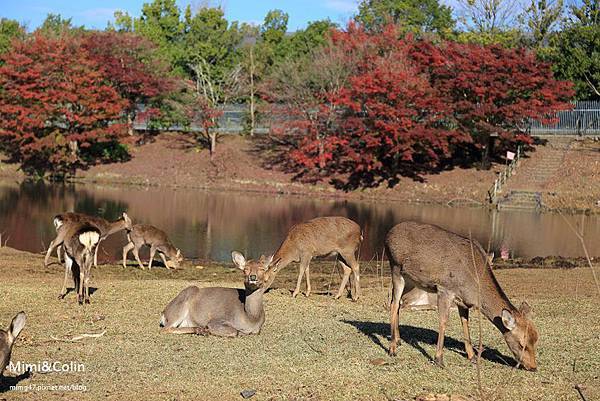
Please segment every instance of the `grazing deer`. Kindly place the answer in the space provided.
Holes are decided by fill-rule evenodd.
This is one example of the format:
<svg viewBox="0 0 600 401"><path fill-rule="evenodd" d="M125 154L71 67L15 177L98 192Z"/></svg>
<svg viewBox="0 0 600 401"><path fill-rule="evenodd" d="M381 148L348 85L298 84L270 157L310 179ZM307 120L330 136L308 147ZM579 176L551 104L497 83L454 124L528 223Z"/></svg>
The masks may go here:
<svg viewBox="0 0 600 401"><path fill-rule="evenodd" d="M144 266L139 257L139 250L142 246L146 245L150 246L150 258L148 264L148 269L151 269L152 263L157 250L166 268L178 268L180 263L183 261L183 256L178 248L175 248L167 236L165 232L151 225L136 224L127 231L128 242L123 249L123 267L126 267L127 254L132 250L135 258L143 271ZM169 257L170 261L167 261L165 255Z"/></svg>
<svg viewBox="0 0 600 401"><path fill-rule="evenodd" d="M19 312L12 320L10 326L6 331L0 329L0 377L1 377L6 367L9 363L13 346L15 341L24 327L26 322L26 314L23 312Z"/></svg>
<svg viewBox="0 0 600 401"><path fill-rule="evenodd" d="M290 229L285 239L273 256L278 266L279 271L292 262L300 262L300 266L297 284L292 296L296 297L300 291L302 279L305 273L307 289L305 295L309 296L311 292L309 265L312 258L316 256L323 256L337 253L344 271L341 284L335 298L341 297L352 272L354 285L351 291L352 299L357 300L360 295L360 282L359 265L356 254L363 238L360 227L357 223L344 217L318 217L303 223L295 225ZM274 275L270 278L274 280Z"/></svg>
<svg viewBox="0 0 600 401"><path fill-rule="evenodd" d="M164 333L182 334L195 334L234 337L240 335L259 334L265 320L263 300L263 294L268 288L270 276L276 272L277 266L271 267L272 258L267 260L263 255L258 261L246 260L241 253L234 251L231 256L235 264L244 274L244 279L245 290L233 288L214 287L202 288L191 286L183 290L170 302L162 313L160 320L160 324Z"/></svg>
<svg viewBox="0 0 600 401"><path fill-rule="evenodd" d="M78 300L79 304L90 303L89 294L89 281L91 277L91 268L93 261L95 251L100 241L101 235L100 229L87 223L65 225L66 231L63 245L65 253L65 279L63 283L63 288L59 297L62 299L67 294L66 283L68 275L68 270L72 272L76 290L78 291Z"/></svg>
<svg viewBox="0 0 600 401"><path fill-rule="evenodd" d="M113 222L110 222L103 218L95 216L91 216L79 213L67 212L54 216L53 223L57 232L57 236L50 244L44 260L44 266L47 266L50 256L56 247L57 251L57 256L61 264L61 244L63 244L67 230L66 226L85 223L97 227L101 233L100 242L115 233L132 227L132 222L126 213L123 213L121 218ZM99 247L96 247L94 258L94 266L97 267L97 252Z"/></svg>
<svg viewBox="0 0 600 401"><path fill-rule="evenodd" d="M390 309L391 341L389 353L395 356L399 335L398 319L400 300L407 281L428 292L437 294L437 304L439 316L439 329L435 360L438 365L443 366L443 352L444 334L451 306L457 305L463 328L464 342L468 359L473 359L474 353L469 333L468 318L469 308L474 307L479 308L482 312L503 335L508 346L521 365L528 370L535 370L537 366L535 352L538 337L538 333L530 318L530 308L524 301L519 309L515 308L498 283L489 265L486 253L478 243L469 239L435 226L413 222L403 222L393 227L388 233L385 240L386 253L390 262L393 288Z"/></svg>

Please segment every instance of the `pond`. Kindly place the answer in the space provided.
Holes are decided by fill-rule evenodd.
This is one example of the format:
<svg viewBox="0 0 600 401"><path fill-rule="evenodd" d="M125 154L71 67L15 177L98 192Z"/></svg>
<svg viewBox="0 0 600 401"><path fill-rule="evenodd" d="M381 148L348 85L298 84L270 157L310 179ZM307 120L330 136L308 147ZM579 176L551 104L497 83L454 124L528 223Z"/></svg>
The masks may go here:
<svg viewBox="0 0 600 401"><path fill-rule="evenodd" d="M361 246L360 257L364 260L382 256L384 234L394 225L407 219L435 224L467 236L471 232L473 237L496 252L504 243L513 256L526 257L558 255L568 257L584 256L581 246L561 215L550 213L511 212L488 211L482 208L453 208L440 205L388 202L375 202L234 192L210 192L198 190L155 187L111 186L72 184L24 183L0 182L0 232L10 247L33 252L42 252L56 234L51 220L55 214L65 211L74 211L99 215L111 220L117 219L122 211L127 211L134 222L152 224L166 231L174 243L189 258L205 260L229 261L231 250L238 250L252 257L275 252L291 225L318 216L341 215L349 217L360 224L364 231L365 240ZM584 217L586 245L593 256L600 256L600 216ZM104 260L119 260L126 235L120 232L104 243L98 257ZM574 226L581 226L582 216L568 216L568 221Z"/></svg>

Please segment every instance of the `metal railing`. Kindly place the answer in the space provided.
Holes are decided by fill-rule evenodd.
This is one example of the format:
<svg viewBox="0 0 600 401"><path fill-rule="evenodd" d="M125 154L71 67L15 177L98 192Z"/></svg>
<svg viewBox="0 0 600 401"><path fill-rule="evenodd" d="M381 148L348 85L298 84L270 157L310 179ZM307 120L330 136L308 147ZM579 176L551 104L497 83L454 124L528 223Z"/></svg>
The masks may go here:
<svg viewBox="0 0 600 401"><path fill-rule="evenodd" d="M567 135L590 136L600 135L600 101L576 101L572 110L557 112L558 121L554 124L543 124L538 121L531 121L528 130L532 135Z"/></svg>
<svg viewBox="0 0 600 401"><path fill-rule="evenodd" d="M516 153L514 159L507 165L505 169L498 174L498 176L488 191L488 199L490 203L495 204L497 203L498 194L507 181L514 173L516 169L522 155L522 146L518 145Z"/></svg>

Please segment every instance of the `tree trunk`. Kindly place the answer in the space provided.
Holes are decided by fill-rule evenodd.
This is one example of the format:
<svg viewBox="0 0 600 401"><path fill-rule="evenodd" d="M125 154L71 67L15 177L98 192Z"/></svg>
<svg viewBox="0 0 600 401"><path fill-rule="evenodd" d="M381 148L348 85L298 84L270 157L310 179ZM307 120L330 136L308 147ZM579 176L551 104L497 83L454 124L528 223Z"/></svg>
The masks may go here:
<svg viewBox="0 0 600 401"><path fill-rule="evenodd" d="M319 167L321 171L324 170L325 166L324 153L324 149L323 140L321 139L319 139L318 151Z"/></svg>
<svg viewBox="0 0 600 401"><path fill-rule="evenodd" d="M253 46L250 50L250 107L250 135L254 137L255 121L254 88L254 67Z"/></svg>
<svg viewBox="0 0 600 401"><path fill-rule="evenodd" d="M127 120L128 134L129 136L133 136L134 134L133 123L133 119L132 114L134 113L127 113Z"/></svg>
<svg viewBox="0 0 600 401"><path fill-rule="evenodd" d="M216 151L216 141L217 133L214 131L209 133L210 143L210 159L213 160L214 155Z"/></svg>

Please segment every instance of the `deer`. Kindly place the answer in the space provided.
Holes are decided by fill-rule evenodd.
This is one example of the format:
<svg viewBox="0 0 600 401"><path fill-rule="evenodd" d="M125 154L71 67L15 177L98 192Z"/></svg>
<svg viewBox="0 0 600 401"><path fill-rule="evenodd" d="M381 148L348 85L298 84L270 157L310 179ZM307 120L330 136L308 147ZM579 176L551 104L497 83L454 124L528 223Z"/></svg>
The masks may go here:
<svg viewBox="0 0 600 401"><path fill-rule="evenodd" d="M271 276L277 272L277 265L271 266L272 257L267 259L264 255L257 260L246 260L243 254L233 250L232 259L236 267L244 273L244 289L221 287L214 287L200 288L196 286L191 286L184 289L169 303L161 314L160 321L161 332L173 334L186 334L211 335L225 337L234 337L244 335L259 334L265 321L265 314L263 302L263 296L268 287Z"/></svg>
<svg viewBox="0 0 600 401"><path fill-rule="evenodd" d="M64 226L66 231L63 243L65 254L65 277L59 298L63 299L67 293L66 284L68 274L68 270L72 272L73 278L78 295L77 299L79 304L81 305L90 303L89 292L89 283L91 276L91 268L94 259L94 255L101 238L101 230L98 228L88 223L75 223Z"/></svg>
<svg viewBox="0 0 600 401"><path fill-rule="evenodd" d="M310 296L311 289L309 264L313 257L338 254L343 270L343 278L335 299L339 299L343 293L352 272L353 278L353 285L351 289L352 300L357 301L360 295L360 277L359 264L357 260L357 253L363 238L360 226L353 221L344 217L335 216L331 217L317 217L306 222L294 225L289 231L286 237L272 258L278 264L278 271L293 262L301 262L296 287L292 294L294 298L299 294L303 276L306 275L306 297Z"/></svg>
<svg viewBox="0 0 600 401"><path fill-rule="evenodd" d="M134 256L143 271L144 266L139 257L139 250L142 246L146 245L150 246L150 258L148 264L148 269L151 269L155 253L158 252L164 264L167 269L177 269L183 260L183 256L180 249L174 247L165 232L151 225L137 224L127 229L127 234L128 242L123 249L123 267L126 268L126 262L129 251L133 251ZM170 261L168 262L165 255L169 257Z"/></svg>
<svg viewBox="0 0 600 401"><path fill-rule="evenodd" d="M26 322L26 313L22 311L15 315L6 331L0 329L0 377L1 377L7 365L9 364L13 345L24 327Z"/></svg>
<svg viewBox="0 0 600 401"><path fill-rule="evenodd" d="M101 217L71 212L66 212L55 216L53 221L57 234L56 238L51 242L46 253L44 261L44 267L48 266L48 262L51 254L56 248L59 263L62 263L61 258L61 244L63 244L67 230L61 227L82 223L87 223L96 227L100 230L101 234L100 242L115 233L132 227L132 222L128 215L123 211L122 217L112 223ZM96 247L94 258L94 266L97 267L97 251L99 247Z"/></svg>
<svg viewBox="0 0 600 401"><path fill-rule="evenodd" d="M392 285L392 301L390 305L390 317L391 339L389 350L391 356L396 355L399 338L399 305L405 286L409 283L427 292L436 294L439 319L439 330L434 363L443 368L443 355L444 335L450 310L453 304L457 306L463 330L464 344L467 356L471 361L475 357L469 330L469 308L477 308L498 329L520 365L527 370L535 371L537 367L535 352L539 335L531 319L531 309L525 301L518 309L513 305L494 276L486 253L479 243L436 226L414 222L403 222L391 228L385 239L386 254L390 262Z"/></svg>

